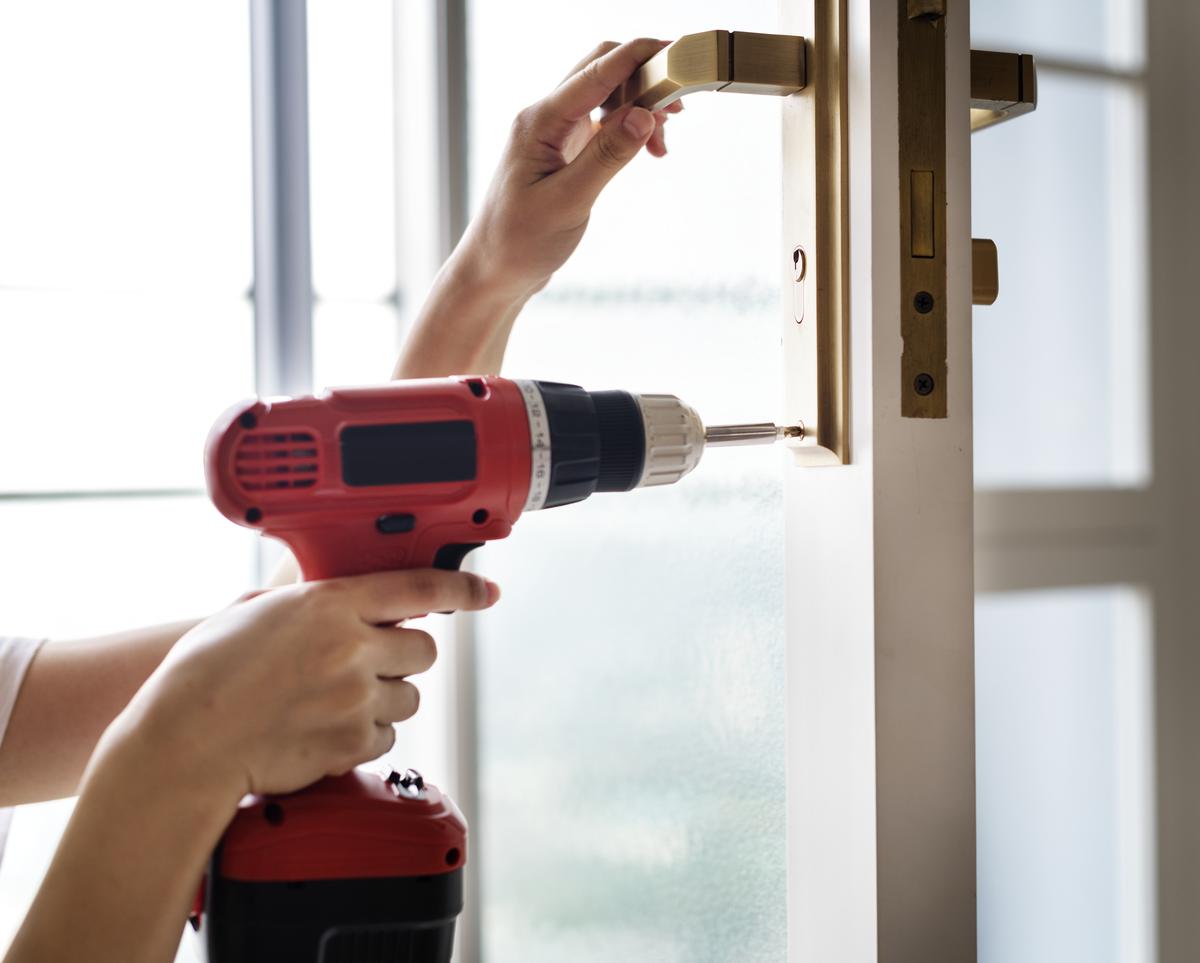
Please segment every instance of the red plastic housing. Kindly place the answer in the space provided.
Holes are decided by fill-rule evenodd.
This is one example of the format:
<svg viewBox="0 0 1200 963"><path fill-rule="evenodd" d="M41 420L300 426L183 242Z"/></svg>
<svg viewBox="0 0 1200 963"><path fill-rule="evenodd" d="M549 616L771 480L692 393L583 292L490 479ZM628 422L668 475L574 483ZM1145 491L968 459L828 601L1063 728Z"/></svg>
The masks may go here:
<svg viewBox="0 0 1200 963"><path fill-rule="evenodd" d="M528 414L519 386L503 378L461 377L329 390L311 397L261 399L244 402L226 411L210 433L204 461L212 502L228 519L284 541L293 551L305 580L432 566L444 545L474 545L508 536L526 501L530 484L531 446ZM224 878L257 883L429 875L455 871L466 861L466 826L454 803L428 783L419 794L403 793L379 778L357 772L324 780L288 797L254 798L244 803L223 838L215 870ZM457 422L459 431L412 458L403 444L366 445L366 456L383 455L419 476L438 477L440 460L457 467L456 481L369 485L347 483L343 464L344 430L389 426L434 425L436 435L442 422Z"/></svg>
<svg viewBox="0 0 1200 963"><path fill-rule="evenodd" d="M330 389L316 396L246 401L228 410L211 430L206 449L206 475L211 499L226 518L283 540L293 551L305 579L319 579L389 570L430 567L444 545L480 543L508 536L525 503L530 485L531 443L525 403L517 384L502 378L461 377L431 380L399 381L380 386ZM342 472L342 433L346 428L467 421L474 425L476 471L470 480L363 486L347 485ZM412 530L385 533L377 526L382 518L412 515Z"/></svg>
<svg viewBox="0 0 1200 963"><path fill-rule="evenodd" d="M219 860L220 875L229 879L258 882L301 881L433 875L459 869L466 861L466 825L454 802L428 783L415 799L375 774L353 771L341 777L328 778L300 792L278 797L247 797L224 835Z"/></svg>

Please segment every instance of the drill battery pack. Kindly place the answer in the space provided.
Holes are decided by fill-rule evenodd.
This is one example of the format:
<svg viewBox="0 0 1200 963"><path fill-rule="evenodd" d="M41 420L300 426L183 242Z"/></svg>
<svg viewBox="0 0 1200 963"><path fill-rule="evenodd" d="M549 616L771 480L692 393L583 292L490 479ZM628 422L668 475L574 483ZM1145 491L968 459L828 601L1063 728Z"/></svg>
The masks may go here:
<svg viewBox="0 0 1200 963"><path fill-rule="evenodd" d="M456 919L462 909L466 824L451 800L411 770L382 777L355 771L290 796L247 798L213 857L191 920L205 944L209 963L379 963L403 960L415 963L450 963Z"/></svg>

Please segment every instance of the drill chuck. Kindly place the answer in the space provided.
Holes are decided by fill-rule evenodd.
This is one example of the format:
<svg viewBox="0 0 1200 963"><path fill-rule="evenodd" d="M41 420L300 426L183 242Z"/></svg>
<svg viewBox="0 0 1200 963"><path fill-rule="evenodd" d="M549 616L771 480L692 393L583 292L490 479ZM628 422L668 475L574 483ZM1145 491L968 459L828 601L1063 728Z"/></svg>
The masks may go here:
<svg viewBox="0 0 1200 963"><path fill-rule="evenodd" d="M672 395L638 395L645 431L646 467L637 487L644 487L673 484L692 471L698 464L704 452L705 429L699 414L690 406Z"/></svg>
<svg viewBox="0 0 1200 963"><path fill-rule="evenodd" d="M803 426L778 426L772 423L713 426L706 428L696 410L673 395L631 393L626 391L589 391L574 385L540 381L518 381L529 419L532 457L532 478L525 511L578 502L597 492L628 491L637 488L673 484L695 469L707 446L767 444L804 435Z"/></svg>
<svg viewBox="0 0 1200 963"><path fill-rule="evenodd" d="M529 420L531 444L531 483L525 511L578 502L597 492L623 491L676 482L697 466L704 449L705 429L696 411L671 395L637 395L624 391L589 391L573 385L539 381L519 381Z"/></svg>

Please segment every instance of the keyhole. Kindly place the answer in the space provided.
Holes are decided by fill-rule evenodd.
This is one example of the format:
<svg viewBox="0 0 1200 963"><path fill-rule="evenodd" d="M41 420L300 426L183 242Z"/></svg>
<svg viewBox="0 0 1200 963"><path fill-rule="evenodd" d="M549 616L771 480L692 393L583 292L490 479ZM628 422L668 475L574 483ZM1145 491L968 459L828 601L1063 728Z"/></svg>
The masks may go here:
<svg viewBox="0 0 1200 963"><path fill-rule="evenodd" d="M794 279L797 283L803 281L806 273L807 263L806 254L801 246L797 246L792 253L792 257L794 268Z"/></svg>
<svg viewBox="0 0 1200 963"><path fill-rule="evenodd" d="M802 246L797 245L792 252L793 270L793 297L794 317L797 324L802 323L805 316L805 287L804 283L807 271L807 256Z"/></svg>

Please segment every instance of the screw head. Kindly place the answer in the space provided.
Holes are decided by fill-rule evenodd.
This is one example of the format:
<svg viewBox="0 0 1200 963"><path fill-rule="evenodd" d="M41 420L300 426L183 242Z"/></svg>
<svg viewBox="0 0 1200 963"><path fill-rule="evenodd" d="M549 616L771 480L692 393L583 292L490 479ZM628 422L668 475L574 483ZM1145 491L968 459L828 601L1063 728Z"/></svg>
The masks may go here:
<svg viewBox="0 0 1200 963"><path fill-rule="evenodd" d="M914 389L918 395L925 396L931 394L934 389L935 385L934 379L927 373L920 373L914 380L913 385Z"/></svg>
<svg viewBox="0 0 1200 963"><path fill-rule="evenodd" d="M933 309L934 303L933 295L926 291L919 291L914 297L913 302L915 309L922 314L927 314Z"/></svg>

